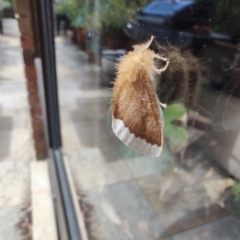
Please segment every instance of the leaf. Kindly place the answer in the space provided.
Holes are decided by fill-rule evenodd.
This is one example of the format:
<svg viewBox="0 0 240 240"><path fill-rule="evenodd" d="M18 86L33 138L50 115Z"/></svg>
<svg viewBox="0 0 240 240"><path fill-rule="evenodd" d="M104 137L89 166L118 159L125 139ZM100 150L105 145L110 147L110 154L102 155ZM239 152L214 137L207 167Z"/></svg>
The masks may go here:
<svg viewBox="0 0 240 240"><path fill-rule="evenodd" d="M101 205L102 209L104 213L108 218L112 222L117 225L121 225L122 223L117 213L113 207L112 205L111 205L107 202L102 202Z"/></svg>
<svg viewBox="0 0 240 240"><path fill-rule="evenodd" d="M145 234L148 235L149 233L149 229L148 225L146 221L139 221L138 224L139 229Z"/></svg>
<svg viewBox="0 0 240 240"><path fill-rule="evenodd" d="M186 130L181 127L178 127L171 124L166 124L164 128L164 135L170 142L173 147L177 151L179 150L186 145L188 138L188 134Z"/></svg>
<svg viewBox="0 0 240 240"><path fill-rule="evenodd" d="M179 120L186 112L186 110L184 106L182 104L178 103L174 103L170 105L165 109L164 114L164 123L166 124L171 122L175 120Z"/></svg>
<svg viewBox="0 0 240 240"><path fill-rule="evenodd" d="M229 179L219 179L215 180L205 181L202 183L207 193L207 194L213 202L218 201L221 195L228 187L232 187L234 185L234 181L232 179L228 178Z"/></svg>
<svg viewBox="0 0 240 240"><path fill-rule="evenodd" d="M174 150L178 151L182 149L187 143L188 138L188 134L187 132L183 127L179 126L179 127L172 124L172 121L181 119L186 113L186 109L182 104L178 103L174 103L170 105L169 105L164 112L164 134L165 138L167 138L174 149Z"/></svg>
<svg viewBox="0 0 240 240"><path fill-rule="evenodd" d="M214 169L211 167L205 175L204 178L209 178L213 175Z"/></svg>
<svg viewBox="0 0 240 240"><path fill-rule="evenodd" d="M238 203L240 202L240 183L235 183L232 188L232 189L234 196L235 201Z"/></svg>
<svg viewBox="0 0 240 240"><path fill-rule="evenodd" d="M159 197L159 201L161 201L164 196L165 192L170 188L168 187L171 187L173 180L173 178L171 177L169 178L167 178L166 181L163 182L163 185L160 190Z"/></svg>

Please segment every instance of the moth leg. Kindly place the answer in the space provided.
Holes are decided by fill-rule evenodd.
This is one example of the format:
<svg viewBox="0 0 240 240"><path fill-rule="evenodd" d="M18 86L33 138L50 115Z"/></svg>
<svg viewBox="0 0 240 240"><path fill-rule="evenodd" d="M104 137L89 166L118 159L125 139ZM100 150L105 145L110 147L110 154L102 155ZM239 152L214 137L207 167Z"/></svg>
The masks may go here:
<svg viewBox="0 0 240 240"><path fill-rule="evenodd" d="M161 103L159 99L157 97L158 104L159 102L160 107L165 108L167 107L167 104L165 103Z"/></svg>
<svg viewBox="0 0 240 240"><path fill-rule="evenodd" d="M159 56L160 55L154 54L154 58L157 58L162 60L166 62L170 61L169 60L168 58Z"/></svg>
<svg viewBox="0 0 240 240"><path fill-rule="evenodd" d="M164 58L157 55L155 55L155 59L156 58L160 59L166 62L165 66L163 68L157 69L155 66L155 69L156 73L160 74L160 73L165 71L167 68L169 64L169 59L168 58Z"/></svg>
<svg viewBox="0 0 240 240"><path fill-rule="evenodd" d="M164 126L164 119L163 114L162 107L165 108L166 108L166 104L161 103L157 97L157 101L159 104L159 108L160 116L163 128Z"/></svg>
<svg viewBox="0 0 240 240"><path fill-rule="evenodd" d="M167 104L164 104L159 101L159 104L162 108L166 108L167 106Z"/></svg>

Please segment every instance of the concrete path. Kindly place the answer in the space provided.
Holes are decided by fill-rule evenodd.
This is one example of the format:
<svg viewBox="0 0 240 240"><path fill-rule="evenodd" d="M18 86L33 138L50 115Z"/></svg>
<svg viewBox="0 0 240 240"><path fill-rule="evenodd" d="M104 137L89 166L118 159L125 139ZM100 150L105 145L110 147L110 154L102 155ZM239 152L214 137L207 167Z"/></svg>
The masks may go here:
<svg viewBox="0 0 240 240"><path fill-rule="evenodd" d="M17 21L13 19L3 19L4 35L0 35L0 223L0 240L17 240L22 238L16 225L19 221L22 215L21 208L30 202L30 162L35 160L35 157L32 138L31 123L29 112L29 108L27 96L26 81L24 74L24 68L20 43Z"/></svg>

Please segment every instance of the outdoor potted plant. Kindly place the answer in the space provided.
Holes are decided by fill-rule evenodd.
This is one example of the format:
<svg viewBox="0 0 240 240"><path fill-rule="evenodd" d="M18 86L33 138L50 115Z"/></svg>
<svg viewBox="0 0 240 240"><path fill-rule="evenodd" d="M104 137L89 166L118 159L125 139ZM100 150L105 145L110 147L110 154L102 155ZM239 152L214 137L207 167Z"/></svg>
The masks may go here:
<svg viewBox="0 0 240 240"><path fill-rule="evenodd" d="M104 0L101 6L101 23L102 37L104 42L109 49L117 49L122 48L126 49L127 43L128 43L128 39L123 30L127 23L136 13L136 12L148 2L148 0L141 0L135 1L137 0L130 1L122 0L124 1L114 0Z"/></svg>
<svg viewBox="0 0 240 240"><path fill-rule="evenodd" d="M69 18L71 23L72 37L73 42L77 44L81 49L85 49L86 45L86 20L88 13L87 6L85 2L81 4L78 1L74 0L65 1L67 0L55 4L55 11L56 15L65 15Z"/></svg>
<svg viewBox="0 0 240 240"><path fill-rule="evenodd" d="M86 48L86 33L85 22L84 18L80 15L78 15L73 23L74 31L75 32L76 42L80 49L85 50Z"/></svg>
<svg viewBox="0 0 240 240"><path fill-rule="evenodd" d="M124 46L126 42L126 37L123 31L123 29L125 25L131 16L132 15L131 4L126 2L127 1L110 0L106 0L103 2L105 3L101 5L101 30L103 42L107 45L108 49L117 49L124 48ZM136 11L135 9L134 12Z"/></svg>

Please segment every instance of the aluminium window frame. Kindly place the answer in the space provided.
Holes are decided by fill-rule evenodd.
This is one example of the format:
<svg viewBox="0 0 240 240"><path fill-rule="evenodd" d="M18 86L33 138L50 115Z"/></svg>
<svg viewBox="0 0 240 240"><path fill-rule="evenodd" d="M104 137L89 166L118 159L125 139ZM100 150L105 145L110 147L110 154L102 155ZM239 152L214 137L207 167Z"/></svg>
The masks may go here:
<svg viewBox="0 0 240 240"><path fill-rule="evenodd" d="M43 101L45 104L44 108L46 110L43 116L46 126L45 126L47 134L49 154L49 171L51 182L53 201L55 213L58 235L58 239L63 240L81 240L81 236L73 201L67 174L65 167L61 150L61 136L59 110L58 91L57 85L56 62L55 54L54 31L54 25L53 2L52 0L31 0L31 8L32 22L35 45L35 57L40 58L42 69L44 97Z"/></svg>

